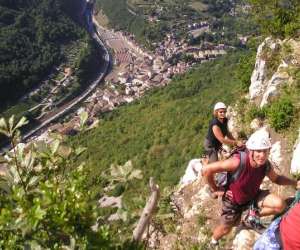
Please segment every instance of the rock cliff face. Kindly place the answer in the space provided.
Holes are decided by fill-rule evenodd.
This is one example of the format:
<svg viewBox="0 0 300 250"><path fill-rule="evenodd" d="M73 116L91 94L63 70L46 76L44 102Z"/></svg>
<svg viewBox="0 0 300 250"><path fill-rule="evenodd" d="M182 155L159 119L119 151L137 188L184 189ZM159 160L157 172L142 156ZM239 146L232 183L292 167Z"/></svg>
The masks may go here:
<svg viewBox="0 0 300 250"><path fill-rule="evenodd" d="M220 202L211 198L208 187L205 185L200 173L202 166L200 159L195 159L190 161L185 174L181 180L180 186L177 191L173 193L172 200L173 206L180 217L174 234L165 236L160 239L160 249L189 249L189 246L197 246L201 249L209 249L206 245L210 239L210 231L218 222L218 218L220 215ZM262 107L272 102L274 98L281 93L281 88L285 85L291 86L297 79L290 73L292 68L300 68L300 42L292 39L282 41L268 38L258 47L255 66L251 79L251 83L247 97L249 102L259 107ZM300 129L299 132L299 137L292 149L292 143L282 135L275 132L266 121L255 119L248 126L250 130L264 129L268 131L272 139L273 145L270 155L270 159L276 167L276 171L286 174L290 173L300 173ZM221 249L248 250L252 249L254 243L259 236L255 231L238 228L231 233L222 244ZM230 117L229 128L235 137L243 128L243 126L237 106L228 108L228 114ZM261 186L279 194L284 194L288 193L284 188L274 185L266 178Z"/></svg>
<svg viewBox="0 0 300 250"><path fill-rule="evenodd" d="M293 77L289 73L289 69L292 67L299 67L300 59L298 54L300 43L294 40L286 40L282 41L277 39L276 40L268 38L258 47L256 58L255 68L251 77L251 84L249 88L249 97L250 101L254 101L261 107L262 107L269 103L272 99L272 97L279 95L279 91L280 87L286 84L291 84L293 81Z"/></svg>

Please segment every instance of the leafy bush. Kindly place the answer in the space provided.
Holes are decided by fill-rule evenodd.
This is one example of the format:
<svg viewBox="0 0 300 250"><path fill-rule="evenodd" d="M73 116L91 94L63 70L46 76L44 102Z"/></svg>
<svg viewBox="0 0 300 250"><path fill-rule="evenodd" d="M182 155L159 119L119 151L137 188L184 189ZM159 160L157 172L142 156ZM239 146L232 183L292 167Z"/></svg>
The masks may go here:
<svg viewBox="0 0 300 250"><path fill-rule="evenodd" d="M270 121L271 126L277 131L288 128L290 125L293 119L294 115L294 106L290 99L284 98L282 98L277 101L273 103L272 104L268 109L267 113Z"/></svg>
<svg viewBox="0 0 300 250"><path fill-rule="evenodd" d="M117 243L112 241L109 228L102 211L97 205L87 184L87 177L88 173L83 164L76 166L77 157L85 150L80 147L73 149L63 144L60 136L56 135L51 143L41 142L35 142L27 147L23 144L18 143L19 137L18 129L28 122L23 117L18 123L14 123L14 116L7 122L1 117L0 122L0 132L10 138L13 149L1 158L1 163L5 165L6 171L1 175L0 190L0 202L1 206L0 215L0 249L117 249ZM141 174L139 170L132 171L131 165L112 170L114 185L120 182L125 183L134 178L140 178Z"/></svg>
<svg viewBox="0 0 300 250"><path fill-rule="evenodd" d="M26 246L30 249L45 248L60 249L65 247L85 249L91 242L95 242L104 249L110 248L110 239L108 229L105 225L100 225L97 230L91 230L98 218L98 209L95 204L91 202L90 193L86 184L86 174L83 170L83 164L75 169L73 165L76 158L83 150L79 148L74 150L62 144L58 137L51 143L33 143L30 148L26 148L24 144L16 144L18 139L18 129L27 123L23 117L16 125L12 116L8 123L2 118L0 122L0 132L11 138L12 146L12 152L8 152L5 158L1 158L6 167L5 173L1 178L1 193L0 200L1 204L0 219L0 248L5 249L22 249Z"/></svg>

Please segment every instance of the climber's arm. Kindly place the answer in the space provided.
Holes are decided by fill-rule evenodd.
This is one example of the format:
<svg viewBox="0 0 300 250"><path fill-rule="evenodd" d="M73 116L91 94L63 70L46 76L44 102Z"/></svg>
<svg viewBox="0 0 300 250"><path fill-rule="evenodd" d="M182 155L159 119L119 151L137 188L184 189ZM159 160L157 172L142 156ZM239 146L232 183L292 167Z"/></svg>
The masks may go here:
<svg viewBox="0 0 300 250"><path fill-rule="evenodd" d="M292 179L283 175L279 175L275 172L273 168L270 168L270 169L267 175L270 180L274 183L278 184L279 185L288 185L292 186L296 188L300 188L300 182Z"/></svg>
<svg viewBox="0 0 300 250"><path fill-rule="evenodd" d="M228 160L214 162L210 164L203 166L202 170L202 174L206 180L207 183L214 192L219 190L218 189L214 180L214 174L221 172L234 172L238 167L240 163L240 159L236 157L234 157L227 159Z"/></svg>
<svg viewBox="0 0 300 250"><path fill-rule="evenodd" d="M237 142L232 136L232 138L228 138L224 136L219 126L215 125L212 128L214 134L218 141L223 144L226 144L234 146L238 143Z"/></svg>

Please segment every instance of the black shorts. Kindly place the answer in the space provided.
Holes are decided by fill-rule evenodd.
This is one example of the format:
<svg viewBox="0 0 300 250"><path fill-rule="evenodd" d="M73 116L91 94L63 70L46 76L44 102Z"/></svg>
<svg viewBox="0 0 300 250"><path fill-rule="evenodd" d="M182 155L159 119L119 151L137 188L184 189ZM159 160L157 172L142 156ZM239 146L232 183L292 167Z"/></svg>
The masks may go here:
<svg viewBox="0 0 300 250"><path fill-rule="evenodd" d="M214 148L206 138L205 137L204 144L205 153L208 159L208 163L210 163L218 161L218 149Z"/></svg>
<svg viewBox="0 0 300 250"><path fill-rule="evenodd" d="M226 225L229 226L235 226L240 222L242 214L245 210L247 210L252 201L249 202L243 205L240 205L234 202L229 196L225 195L222 198L222 206L221 219L221 223ZM260 190L254 201L257 207L257 205L258 201L262 198L269 194L269 190Z"/></svg>

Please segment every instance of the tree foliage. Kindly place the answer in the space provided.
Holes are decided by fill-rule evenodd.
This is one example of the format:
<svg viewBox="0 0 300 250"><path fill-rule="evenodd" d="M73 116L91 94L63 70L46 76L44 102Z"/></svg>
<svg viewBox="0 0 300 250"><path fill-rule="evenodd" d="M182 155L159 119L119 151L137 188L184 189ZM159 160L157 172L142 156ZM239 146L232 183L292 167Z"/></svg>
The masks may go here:
<svg viewBox="0 0 300 250"><path fill-rule="evenodd" d="M262 31L268 35L281 38L299 35L300 25L300 4L299 0L249 0L252 6L252 10L255 18L260 26Z"/></svg>
<svg viewBox="0 0 300 250"><path fill-rule="evenodd" d="M93 78L98 72L101 67L101 65L102 61L100 60L102 52L100 51L100 47L89 37L85 37L85 46L83 46L80 50L78 59L75 66L77 69L76 73L75 73L77 77L79 82L82 86L89 82L89 80Z"/></svg>
<svg viewBox="0 0 300 250"><path fill-rule="evenodd" d="M235 1L225 0L203 0L203 3L207 4L208 6L207 12L219 18L226 13L227 13L234 7Z"/></svg>
<svg viewBox="0 0 300 250"><path fill-rule="evenodd" d="M17 123L12 116L7 122L4 118L0 118L0 133L10 138L12 150L0 158L1 163L5 170L0 179L0 249L7 249L123 249L120 242L113 242L110 234L110 230L103 212L93 197L87 182L88 173L83 164L76 164L77 158L85 149L81 147L74 149L69 147L64 143L61 136L55 135L50 143L42 142L35 142L29 145L19 143L19 134L18 129L27 123L26 119L22 118ZM112 169L113 186L120 182L125 184L129 181L141 177L141 173L138 169L133 171L129 164L123 167ZM106 188L113 188L109 184ZM84 127L84 114L82 123Z"/></svg>
<svg viewBox="0 0 300 250"><path fill-rule="evenodd" d="M0 84L1 91L0 96L0 105L2 106L27 91L40 81L62 57L60 49L61 45L69 42L83 36L83 32L65 12L66 6L66 1L50 0L40 0L42 1L30 0L23 1L15 0L6 1L0 2Z"/></svg>

